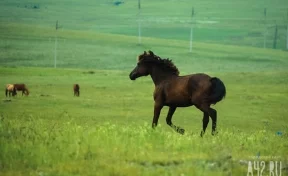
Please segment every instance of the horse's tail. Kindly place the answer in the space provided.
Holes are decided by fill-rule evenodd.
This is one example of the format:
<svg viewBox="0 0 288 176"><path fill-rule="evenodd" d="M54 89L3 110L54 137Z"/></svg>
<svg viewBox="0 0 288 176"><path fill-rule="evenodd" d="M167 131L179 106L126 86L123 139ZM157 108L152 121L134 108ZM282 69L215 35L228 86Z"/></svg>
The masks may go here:
<svg viewBox="0 0 288 176"><path fill-rule="evenodd" d="M214 77L210 79L211 84L212 82L211 88L211 92L209 97L209 101L211 104L215 104L223 99L226 95L226 89L224 84L219 78L215 77Z"/></svg>

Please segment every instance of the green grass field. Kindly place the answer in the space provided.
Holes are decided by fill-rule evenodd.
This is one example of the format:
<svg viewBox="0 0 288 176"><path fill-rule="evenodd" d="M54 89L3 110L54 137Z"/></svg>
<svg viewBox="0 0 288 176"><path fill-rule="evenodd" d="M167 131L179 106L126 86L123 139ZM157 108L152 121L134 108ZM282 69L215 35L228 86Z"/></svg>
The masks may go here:
<svg viewBox="0 0 288 176"><path fill-rule="evenodd" d="M266 161L261 175L269 175L269 161L282 161L282 176L288 175L288 127L287 123L288 91L288 54L285 50L285 20L288 2L284 0L220 1L162 1L142 1L142 45L137 45L137 1L129 0L118 6L113 5L113 0L85 1L43 1L23 0L15 1L2 0L0 4L0 84L2 88L0 107L0 175L33 175L37 176L104 175L124 176L147 175L186 176L247 175L248 161ZM211 136L211 120L204 138L199 138L202 125L202 113L194 107L186 108L178 108L173 117L173 123L184 128L187 132L183 136L176 133L166 124L167 107L163 108L159 121L159 125L155 130L151 129L153 110L153 94L154 86L150 77L143 77L134 82L127 77L136 64L136 57L145 50L151 50L159 56L172 59L180 71L180 75L202 72L219 77L226 85L227 97L221 102L214 106L218 113L218 136ZM17 97L6 98L4 92L7 83L25 83L31 92L27 98L19 92ZM269 27L267 37L267 49L263 48L263 8L267 8L267 26L279 25L277 49L272 49L274 29ZM193 51L189 54L189 17L192 5L195 9L195 21ZM59 20L57 56L57 69L54 68L55 20ZM80 83L81 97L73 97L73 83ZM253 175L258 175L255 167Z"/></svg>

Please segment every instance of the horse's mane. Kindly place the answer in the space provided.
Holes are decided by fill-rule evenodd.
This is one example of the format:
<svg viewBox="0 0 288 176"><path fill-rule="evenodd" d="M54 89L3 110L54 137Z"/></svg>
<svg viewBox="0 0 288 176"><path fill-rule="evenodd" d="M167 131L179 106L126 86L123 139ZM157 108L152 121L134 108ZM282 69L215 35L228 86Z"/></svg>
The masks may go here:
<svg viewBox="0 0 288 176"><path fill-rule="evenodd" d="M151 63L156 64L164 70L168 71L178 76L179 75L179 71L177 67L174 64L169 58L163 59L156 55L151 51L147 51L149 52L147 54L145 50L144 53L138 56L138 62L147 62Z"/></svg>

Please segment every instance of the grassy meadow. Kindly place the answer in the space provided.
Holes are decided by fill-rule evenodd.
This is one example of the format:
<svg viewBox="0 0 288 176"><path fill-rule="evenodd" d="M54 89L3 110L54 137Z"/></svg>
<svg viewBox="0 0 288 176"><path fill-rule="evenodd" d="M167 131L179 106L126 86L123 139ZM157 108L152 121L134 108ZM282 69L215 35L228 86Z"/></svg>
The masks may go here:
<svg viewBox="0 0 288 176"><path fill-rule="evenodd" d="M137 175L198 176L247 175L248 161L265 161L266 165L262 175L269 175L269 161L282 161L282 176L288 175L288 119L288 54L285 48L285 35L286 15L288 2L284 0L220 1L206 1L170 0L165 2L158 0L143 1L141 6L142 44L138 45L137 1L128 0L116 7L111 0L87 1L67 1L1 0L0 5L0 84L4 90L0 96L0 175L10 176L23 175L47 176L94 175L133 176ZM227 97L221 102L214 106L218 113L218 136L211 136L211 119L204 138L199 138L202 125L202 113L194 107L177 109L173 117L173 123L186 129L185 135L176 134L166 123L167 107L163 108L157 129L151 130L153 111L153 95L154 86L150 77L145 77L132 81L127 77L136 64L136 56L145 50L151 50L160 57L172 59L182 75L200 72L219 77L226 85ZM22 97L20 91L16 97L6 98L4 92L7 83L26 83L31 95ZM192 5L195 9L193 52L189 53L190 14ZM263 48L263 8L267 8L267 28L267 49ZM279 25L277 48L272 50L275 24ZM73 97L72 86L75 82L80 84L80 97ZM54 68L55 35L58 39L57 54L57 68ZM56 34L54 27L57 19L60 27Z"/></svg>

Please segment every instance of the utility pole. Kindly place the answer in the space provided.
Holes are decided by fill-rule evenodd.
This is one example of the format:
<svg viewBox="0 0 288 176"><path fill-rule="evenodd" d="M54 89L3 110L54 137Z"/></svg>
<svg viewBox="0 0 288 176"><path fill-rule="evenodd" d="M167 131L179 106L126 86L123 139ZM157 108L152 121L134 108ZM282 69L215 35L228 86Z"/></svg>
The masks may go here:
<svg viewBox="0 0 288 176"><path fill-rule="evenodd" d="M192 52L192 48L193 34L193 19L195 12L194 11L194 7L192 7L191 16L190 25L191 23L190 36L190 48L189 52L191 53Z"/></svg>
<svg viewBox="0 0 288 176"><path fill-rule="evenodd" d="M57 31L59 27L58 24L58 19L56 22L56 27L55 25L56 30L55 35L55 41L54 56L54 68L57 68L57 41L58 43L57 38Z"/></svg>
<svg viewBox="0 0 288 176"><path fill-rule="evenodd" d="M273 48L276 49L277 45L278 31L278 27L276 23L274 37Z"/></svg>
<svg viewBox="0 0 288 176"><path fill-rule="evenodd" d="M267 12L267 8L264 8L264 42L263 47L266 48L266 36L267 32L266 21Z"/></svg>
<svg viewBox="0 0 288 176"><path fill-rule="evenodd" d="M287 10L286 23L287 23L286 26L286 48L288 51L288 8Z"/></svg>
<svg viewBox="0 0 288 176"><path fill-rule="evenodd" d="M137 14L138 18L138 43L140 46L141 42L141 21L140 16L141 18L140 14L141 16L141 0L138 0L138 16Z"/></svg>
<svg viewBox="0 0 288 176"><path fill-rule="evenodd" d="M288 50L288 25L287 23L286 30L286 50Z"/></svg>

